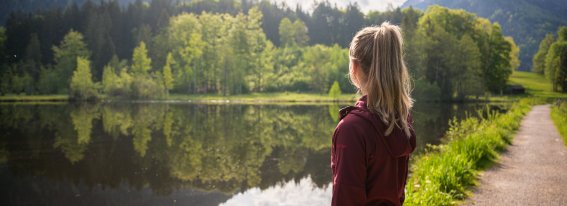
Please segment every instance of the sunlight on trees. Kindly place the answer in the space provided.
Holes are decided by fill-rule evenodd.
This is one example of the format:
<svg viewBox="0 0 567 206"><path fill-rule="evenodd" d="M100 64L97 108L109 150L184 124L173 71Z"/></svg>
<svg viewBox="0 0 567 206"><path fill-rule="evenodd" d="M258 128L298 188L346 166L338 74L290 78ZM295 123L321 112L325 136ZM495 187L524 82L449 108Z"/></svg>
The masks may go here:
<svg viewBox="0 0 567 206"><path fill-rule="evenodd" d="M552 45L555 40L555 39L553 35L554 34L548 33L540 43L539 45L539 49L535 55L534 56L532 62L532 71L537 73L544 74L545 68L545 59L550 46Z"/></svg>
<svg viewBox="0 0 567 206"><path fill-rule="evenodd" d="M54 67L58 74L61 81L59 81L59 85L57 85L59 92L64 91L67 89L74 71L77 67L77 57L85 58L90 58L90 53L88 50L86 45L83 40L83 35L71 29L65 36L61 42L59 46L53 46L52 50L53 50L54 59L55 63Z"/></svg>
<svg viewBox="0 0 567 206"><path fill-rule="evenodd" d="M557 33L558 36L556 41L551 44L545 58L545 72L546 76L551 82L553 87L553 91L558 91L567 92L567 27L563 26L564 27L560 27Z"/></svg>
<svg viewBox="0 0 567 206"><path fill-rule="evenodd" d="M76 100L92 100L97 98L98 94L95 85L92 80L91 69L89 60L83 57L77 57L76 62L77 60L76 66L77 65L76 69L73 73L71 80L70 87L70 98Z"/></svg>
<svg viewBox="0 0 567 206"><path fill-rule="evenodd" d="M453 10L434 5L424 12L411 8L363 14L356 5L350 5L343 11L325 2L317 4L311 16L300 10L288 11L266 2L248 5L246 9L213 3L203 5L199 3L178 5L183 10L175 11L175 6L159 2L149 4L135 3L122 12L115 2L82 8L73 8L60 14L45 15L49 22L22 16L14 16L9 22L27 19L40 25L50 25L53 18L72 19L82 15L79 11L99 9L99 13L88 16L80 22L84 27L77 30L75 26L63 25L68 32L53 50L46 50L57 38L57 34L32 29L14 42L5 42L13 37L13 30L31 27L31 23L22 24L19 28L10 23L6 29L0 29L0 44L9 44L7 49L22 43L21 48L11 51L23 57L14 57L14 62L0 64L0 90L2 94L13 93L40 94L68 93L77 57L93 60L89 64L94 91L112 98L129 98L158 99L165 98L169 93L182 94L217 94L230 95L254 92L277 92L284 91L326 93L329 85L338 82L341 92L355 92L346 75L348 71L348 45L355 32L367 25L374 25L387 21L401 25L404 39L405 60L417 86L412 94L424 100L455 99L461 100L489 92L498 93L505 87L507 78L519 65L519 50L512 38L503 36L499 25L462 10ZM534 61L534 68L541 70L547 53L542 51ZM552 44L547 39L541 48ZM6 53L4 47L0 47L0 55ZM45 32L53 35L44 38ZM124 19L123 23L114 19Z"/></svg>

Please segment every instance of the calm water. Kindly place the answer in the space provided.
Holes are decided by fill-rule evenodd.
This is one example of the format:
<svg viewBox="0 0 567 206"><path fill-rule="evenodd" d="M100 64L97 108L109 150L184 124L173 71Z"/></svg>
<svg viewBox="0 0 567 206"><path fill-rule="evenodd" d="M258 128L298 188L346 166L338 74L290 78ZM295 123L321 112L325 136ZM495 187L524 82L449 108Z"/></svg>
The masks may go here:
<svg viewBox="0 0 567 206"><path fill-rule="evenodd" d="M262 105L151 103L108 103L96 105L42 104L0 104L0 202L4 205L248 205L258 204L328 205L330 200L330 188L331 172L329 166L331 137L336 121L337 105ZM435 144L447 128L448 121L453 117L461 118L485 106L477 104L417 104L414 110L415 127L418 135L418 153L428 143Z"/></svg>

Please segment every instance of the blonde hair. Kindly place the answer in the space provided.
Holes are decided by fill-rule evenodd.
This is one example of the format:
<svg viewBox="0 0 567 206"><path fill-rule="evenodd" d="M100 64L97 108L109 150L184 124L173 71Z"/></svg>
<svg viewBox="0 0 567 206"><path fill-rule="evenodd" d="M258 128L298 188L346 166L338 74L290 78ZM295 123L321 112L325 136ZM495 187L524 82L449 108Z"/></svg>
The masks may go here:
<svg viewBox="0 0 567 206"><path fill-rule="evenodd" d="M349 51L350 58L358 63L360 71L358 75L353 75L353 71L349 71L351 81L362 93L367 95L367 106L371 112L378 114L381 119L387 126L385 133L386 137L392 132L395 126L401 128L409 138L411 135L408 123L408 116L413 104L413 100L410 95L411 85L409 74L403 59L403 40L399 27L386 22L378 26L366 27L359 31L352 40ZM359 77L363 80L359 82Z"/></svg>

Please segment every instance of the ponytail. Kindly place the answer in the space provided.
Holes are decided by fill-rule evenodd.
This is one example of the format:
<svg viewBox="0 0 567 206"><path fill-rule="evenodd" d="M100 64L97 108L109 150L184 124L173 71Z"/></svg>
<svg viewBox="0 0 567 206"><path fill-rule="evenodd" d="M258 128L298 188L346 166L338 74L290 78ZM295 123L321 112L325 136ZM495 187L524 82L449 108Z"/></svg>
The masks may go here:
<svg viewBox="0 0 567 206"><path fill-rule="evenodd" d="M386 136L390 135L395 126L402 129L408 137L411 136L409 128L408 119L409 112L413 105L413 100L410 95L411 85L408 72L403 59L403 40L399 27L385 22L381 26L369 27L363 29L356 34L350 46L350 54L352 59L359 62L364 81L360 82L357 78L353 80L351 74L351 81L356 82L362 92L367 95L367 105L370 111L377 114L380 118L387 126L385 133Z"/></svg>

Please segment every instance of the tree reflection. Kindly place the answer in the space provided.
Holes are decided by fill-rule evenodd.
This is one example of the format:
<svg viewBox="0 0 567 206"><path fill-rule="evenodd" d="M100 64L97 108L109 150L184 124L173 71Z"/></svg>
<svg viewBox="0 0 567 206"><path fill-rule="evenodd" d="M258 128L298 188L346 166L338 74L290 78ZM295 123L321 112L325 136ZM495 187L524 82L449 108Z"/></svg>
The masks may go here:
<svg viewBox="0 0 567 206"><path fill-rule="evenodd" d="M227 105L119 103L63 105L0 105L0 127L6 138L0 139L0 163L8 164L18 175L39 175L56 180L69 179L92 186L101 185L113 188L125 184L138 189L149 187L158 194L167 194L181 188L190 188L209 191L220 191L231 194L254 187L267 188L281 181L298 180L308 176L321 188L331 181L329 164L331 136L337 121L338 105L301 106L279 105ZM415 110L416 128L421 134L420 146L426 143L428 133L438 133L457 110L423 106Z"/></svg>
<svg viewBox="0 0 567 206"><path fill-rule="evenodd" d="M71 112L70 115L71 122L73 126L72 128L63 126L56 132L56 136L55 141L53 145L54 148L60 148L63 152L68 160L72 163L76 163L84 158L84 153L87 149L88 146L91 141L92 122L98 115L98 106L96 105L85 104L74 108Z"/></svg>

